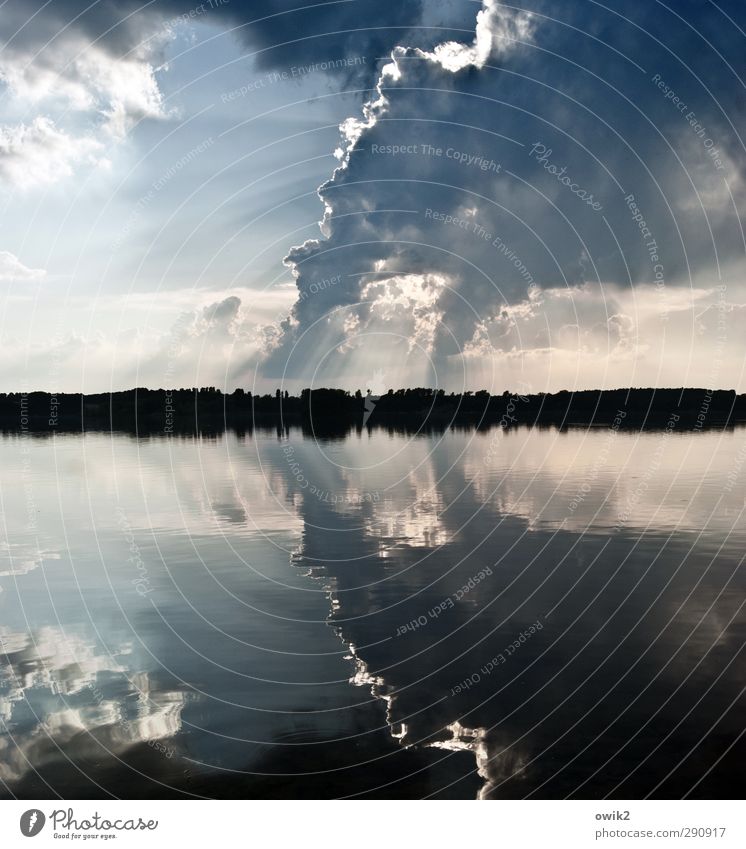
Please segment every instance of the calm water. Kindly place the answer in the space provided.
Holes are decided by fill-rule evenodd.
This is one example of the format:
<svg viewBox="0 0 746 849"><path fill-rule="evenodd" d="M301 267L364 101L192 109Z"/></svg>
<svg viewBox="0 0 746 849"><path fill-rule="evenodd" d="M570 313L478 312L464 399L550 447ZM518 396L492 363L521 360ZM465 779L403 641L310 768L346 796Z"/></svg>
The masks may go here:
<svg viewBox="0 0 746 849"><path fill-rule="evenodd" d="M152 796L188 793L200 796L584 797L731 796L743 764L744 591L746 432L626 435L605 431L498 431L409 437L378 431L318 443L295 432L194 439L112 436L5 436L0 441L2 525L0 552L0 793L25 797Z"/></svg>

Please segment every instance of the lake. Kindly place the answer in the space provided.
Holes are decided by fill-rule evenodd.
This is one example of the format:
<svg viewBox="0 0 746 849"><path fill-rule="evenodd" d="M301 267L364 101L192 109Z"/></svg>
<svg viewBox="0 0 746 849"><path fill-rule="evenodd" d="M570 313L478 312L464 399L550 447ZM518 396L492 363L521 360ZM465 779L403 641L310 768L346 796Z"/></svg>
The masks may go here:
<svg viewBox="0 0 746 849"><path fill-rule="evenodd" d="M373 429L326 441L291 432L136 438L122 434L17 434L0 437L2 524L0 543L0 794L27 798L278 797L628 798L731 797L743 764L744 644L746 429L694 433L495 428L412 435Z"/></svg>

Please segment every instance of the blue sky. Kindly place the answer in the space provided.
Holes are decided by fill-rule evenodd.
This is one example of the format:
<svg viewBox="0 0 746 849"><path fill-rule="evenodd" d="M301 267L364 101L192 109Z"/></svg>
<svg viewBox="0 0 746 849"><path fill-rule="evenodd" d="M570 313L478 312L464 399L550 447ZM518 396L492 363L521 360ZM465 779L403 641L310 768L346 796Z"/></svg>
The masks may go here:
<svg viewBox="0 0 746 849"><path fill-rule="evenodd" d="M532 2L514 5L441 0L404 3L384 9L369 0L331 2L96 3L7 1L0 19L0 382L4 390L100 391L138 385L213 385L267 390L279 385L417 385L542 391L623 385L712 386L744 390L746 152L744 52L746 12L739 2Z"/></svg>

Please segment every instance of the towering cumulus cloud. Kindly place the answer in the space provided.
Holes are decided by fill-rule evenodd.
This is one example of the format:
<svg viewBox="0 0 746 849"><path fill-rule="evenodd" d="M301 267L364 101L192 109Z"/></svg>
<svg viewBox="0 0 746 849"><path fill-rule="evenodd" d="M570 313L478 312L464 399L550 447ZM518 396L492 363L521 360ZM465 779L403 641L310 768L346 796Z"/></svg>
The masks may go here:
<svg viewBox="0 0 746 849"><path fill-rule="evenodd" d="M451 351L458 339L442 320L449 301L459 302L459 321L468 324L476 315L458 291L470 262L466 259L481 195L474 190L491 186L494 194L501 165L491 157L491 138L470 137L470 146L463 148L464 126L452 116L460 111L458 83L472 80L490 60L498 61L532 38L533 22L530 13L509 11L489 0L477 16L475 36L471 44L448 41L428 50L398 46L382 70L374 97L364 105L362 119L350 118L342 126L342 143L336 153L341 163L330 180L318 189L326 210L321 226L324 238L295 247L286 259L297 279L299 299L271 361L294 373L301 363L339 377L343 354L346 373L350 363L359 360L362 373L369 369L370 350L378 351L377 362L391 368L405 348L410 360ZM483 273L477 285L491 285ZM392 357L387 364L381 354L387 349Z"/></svg>
<svg viewBox="0 0 746 849"><path fill-rule="evenodd" d="M285 259L297 281L298 301L264 363L267 375L359 384L382 367L390 383L500 384L529 358L553 357L560 382L570 385L579 356L630 363L630 373L666 353L651 348L667 326L669 344L693 331L676 323L676 311L707 308L727 289L729 306L742 300L743 238L738 216L744 209L743 103L737 93L743 66L723 10L705 17L695 4L682 4L688 19L657 4L635 10L636 20L597 5L536 2L520 10L484 0L471 41L448 41L431 48L395 47L361 116L344 121L336 171L318 190L323 206L322 237L293 248ZM713 14L720 16L718 69L712 60Z"/></svg>

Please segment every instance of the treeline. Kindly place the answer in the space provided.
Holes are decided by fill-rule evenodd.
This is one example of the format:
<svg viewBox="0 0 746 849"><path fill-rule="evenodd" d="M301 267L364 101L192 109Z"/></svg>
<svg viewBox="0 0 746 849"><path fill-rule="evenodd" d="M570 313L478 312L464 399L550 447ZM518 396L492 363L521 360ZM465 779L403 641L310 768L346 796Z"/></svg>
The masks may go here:
<svg viewBox="0 0 746 849"><path fill-rule="evenodd" d="M336 389L304 389L298 397L279 390L272 394L256 395L240 389L228 394L214 387L196 389L135 389L119 392L92 394L39 392L0 394L0 428L6 431L71 431L113 429L140 433L184 433L219 432L226 429L249 430L255 427L299 427L315 433L345 433L352 429L377 426L408 430L454 426L481 427L532 425L564 427L610 426L628 429L670 428L680 430L730 426L746 421L746 397L731 390L642 388L530 394L505 392L494 396L485 391L452 393L427 388L393 389L380 396Z"/></svg>

